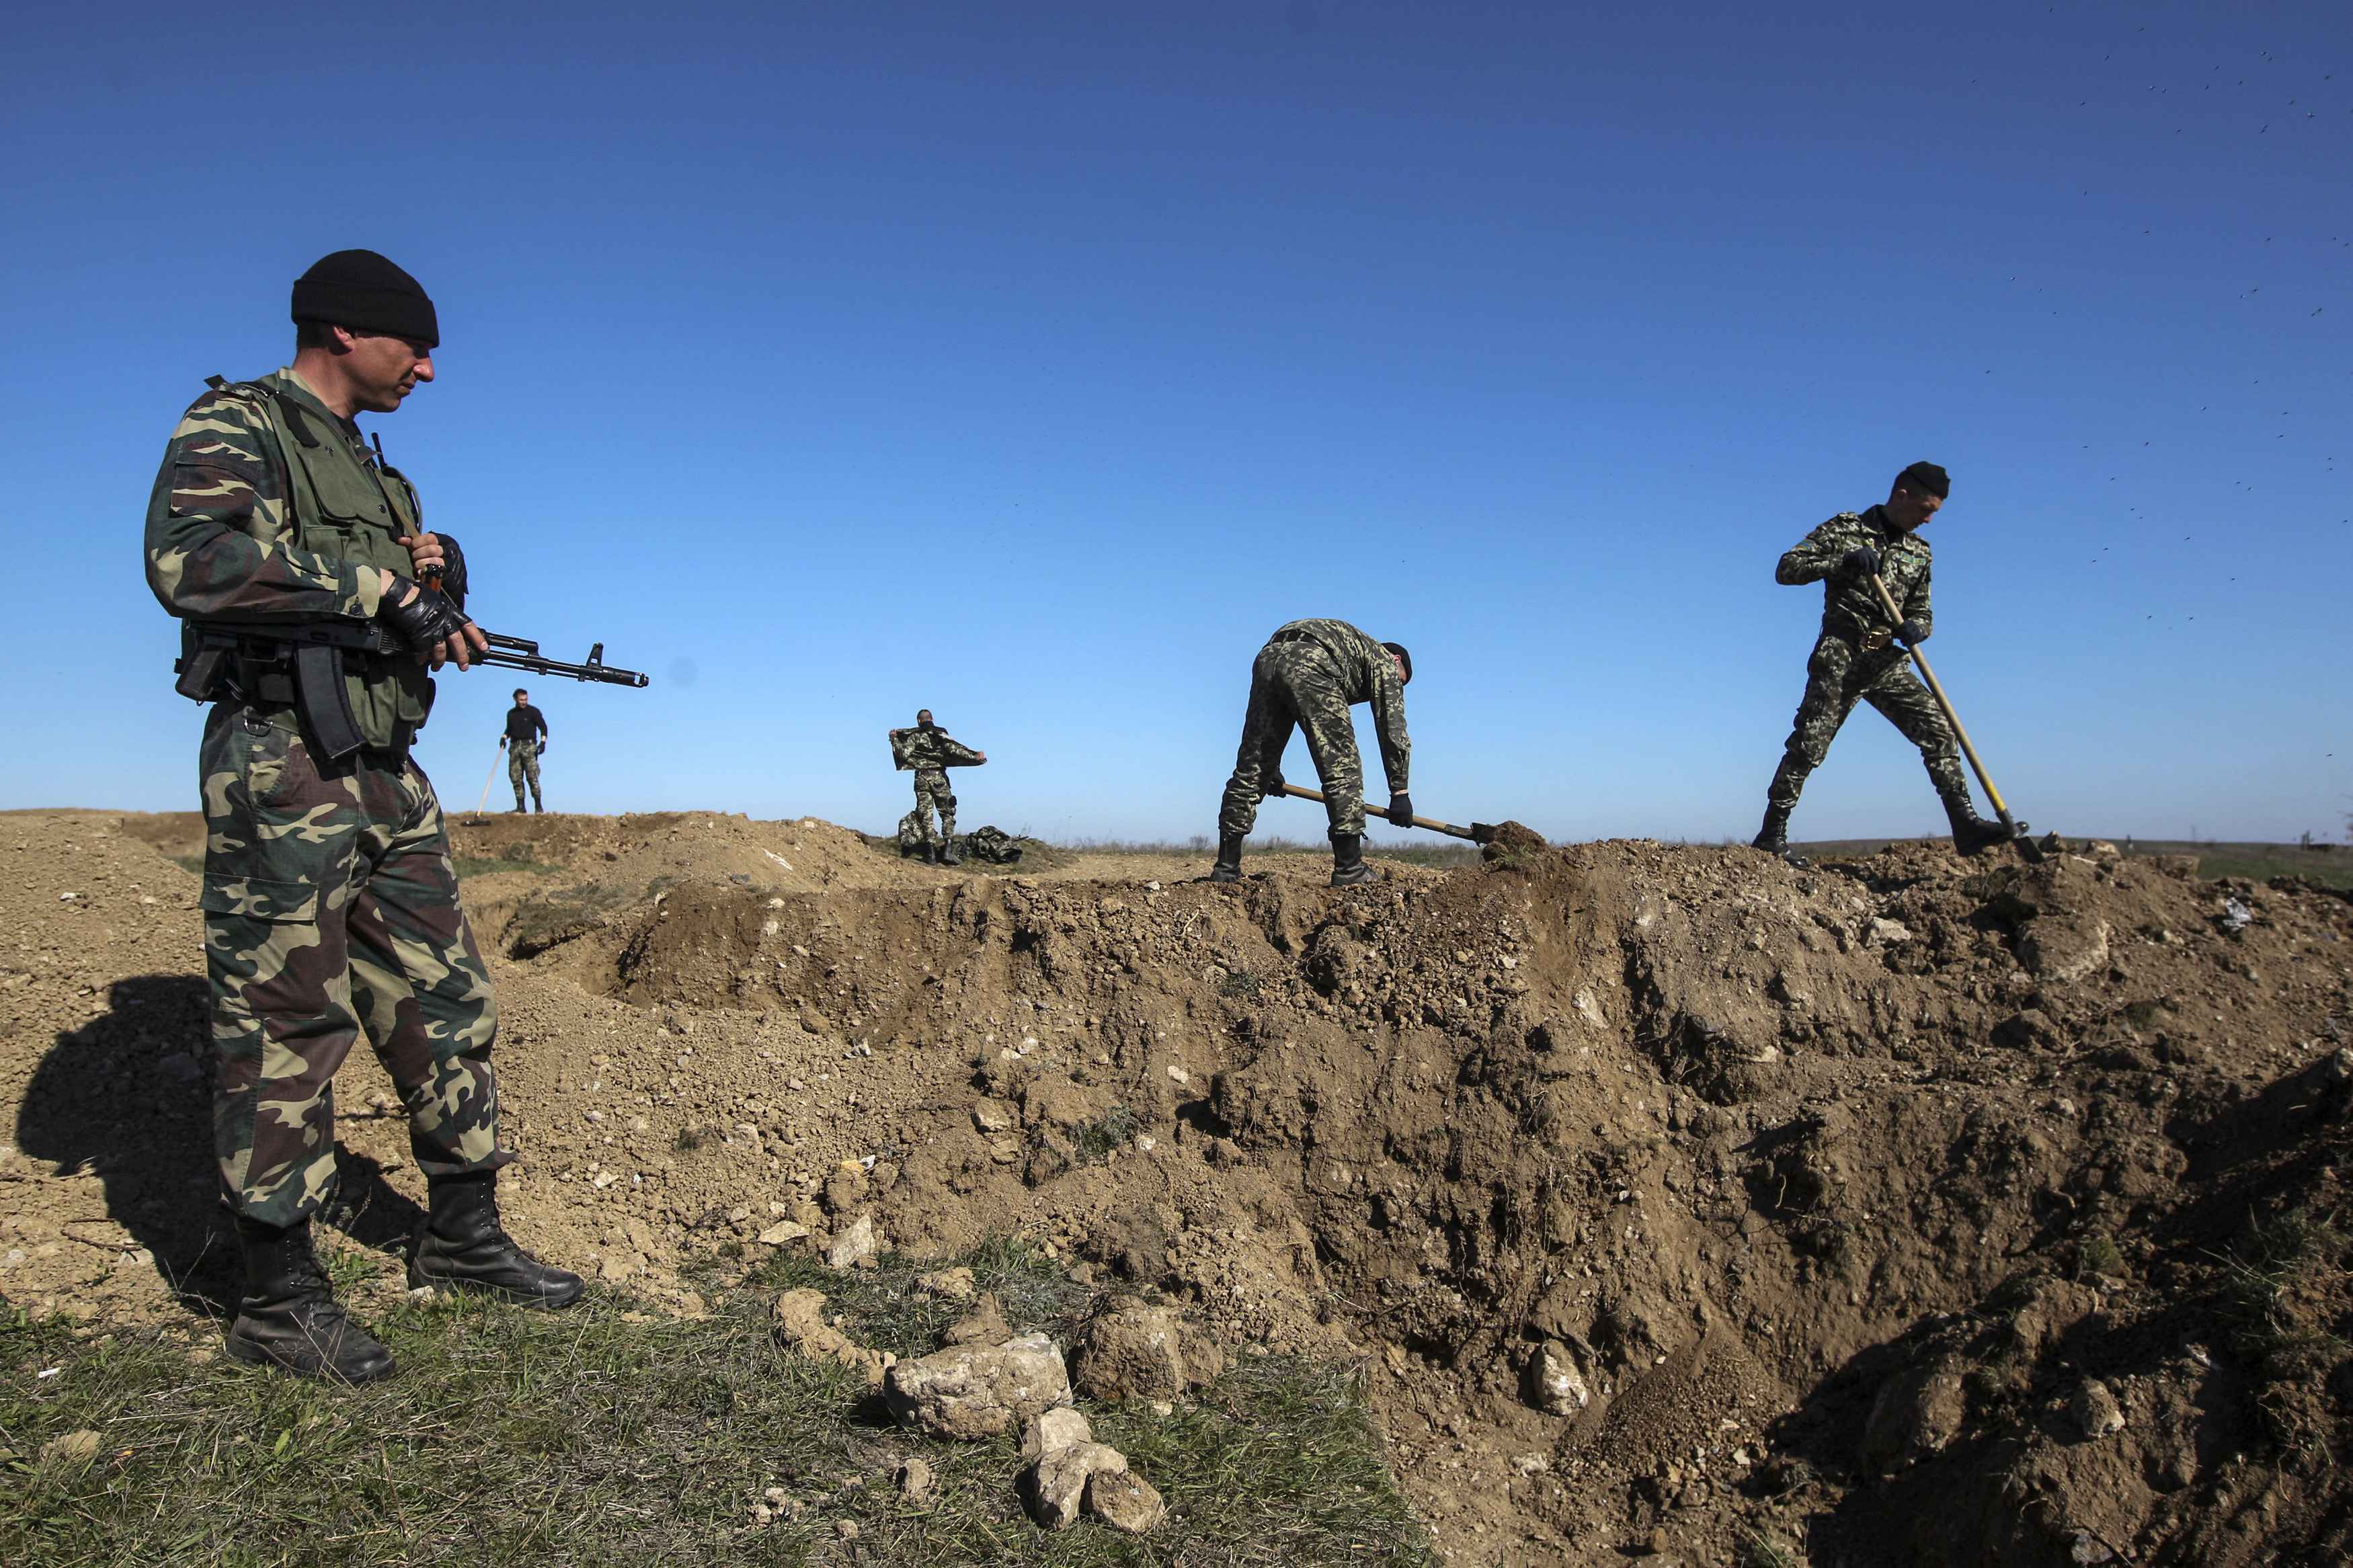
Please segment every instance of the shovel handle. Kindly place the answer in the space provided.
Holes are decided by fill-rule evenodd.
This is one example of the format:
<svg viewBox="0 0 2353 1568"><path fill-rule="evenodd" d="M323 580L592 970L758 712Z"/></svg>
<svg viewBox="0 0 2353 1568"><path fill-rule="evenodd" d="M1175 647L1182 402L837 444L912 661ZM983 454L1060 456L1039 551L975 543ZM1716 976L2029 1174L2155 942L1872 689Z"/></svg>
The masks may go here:
<svg viewBox="0 0 2353 1568"><path fill-rule="evenodd" d="M1921 651L1915 646L1906 650L1956 736L1959 745L2001 823L2007 827L2014 826L2010 812L1974 747L1951 702ZM1870 573L1870 582L1890 621L1900 627L1905 618L1879 573Z"/></svg>
<svg viewBox="0 0 2353 1568"><path fill-rule="evenodd" d="M1413 815L1409 820L1413 826L1473 842L1478 841L1478 837L1472 829L1438 820ZM1282 794L1322 804L1326 804L1326 797L1319 792L1285 782Z"/></svg>

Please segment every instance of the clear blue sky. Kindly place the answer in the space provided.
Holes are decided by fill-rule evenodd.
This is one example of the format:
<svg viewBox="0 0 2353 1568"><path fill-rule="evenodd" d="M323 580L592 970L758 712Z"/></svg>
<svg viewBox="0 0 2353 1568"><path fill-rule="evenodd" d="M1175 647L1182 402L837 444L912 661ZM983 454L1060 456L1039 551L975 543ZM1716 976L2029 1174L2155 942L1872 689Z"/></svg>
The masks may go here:
<svg viewBox="0 0 2353 1568"><path fill-rule="evenodd" d="M712 808L889 827L907 804L881 733L924 704L994 762L958 779L965 820L1063 837L1210 832L1260 640L1286 618L1333 614L1413 647L1414 796L1429 814L1527 821L1557 837L1748 836L1800 689L1820 590L1776 587L1775 557L1831 511L1866 506L1915 458L1955 474L1936 546L1937 665L2012 806L2041 826L2159 837L2339 837L2353 799L2346 613L2353 437L2353 33L2340 6L1409 5L1296 4L630 7L45 8L11 31L0 306L11 352L15 679L0 684L0 804L192 808L199 711L170 691L174 632L140 578L139 519L165 437L206 374L259 374L290 356L290 280L325 250L378 247L420 277L440 307L439 379L374 426L472 560L483 624L651 671L648 691L534 683L554 731L548 793L561 809ZM1926 832L1941 822L1915 756L1868 710L1852 721L1799 807L1796 837ZM452 806L474 804L512 680L448 678L420 754ZM1314 807L1282 803L1261 829L1314 835Z"/></svg>

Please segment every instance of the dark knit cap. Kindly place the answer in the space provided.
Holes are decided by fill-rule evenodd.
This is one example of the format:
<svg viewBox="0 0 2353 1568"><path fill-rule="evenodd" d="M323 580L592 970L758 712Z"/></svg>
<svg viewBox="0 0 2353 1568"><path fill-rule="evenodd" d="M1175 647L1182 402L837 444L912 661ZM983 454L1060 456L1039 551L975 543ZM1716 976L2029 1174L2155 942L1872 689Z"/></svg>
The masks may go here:
<svg viewBox="0 0 2353 1568"><path fill-rule="evenodd" d="M1412 661L1409 653L1403 645L1394 642L1384 642L1381 647L1396 656L1402 665L1402 679L1409 684L1412 677Z"/></svg>
<svg viewBox="0 0 2353 1568"><path fill-rule="evenodd" d="M1912 463L1897 476L1894 486L1913 492L1933 494L1941 500L1949 498L1949 479L1946 469L1938 465L1924 461Z"/></svg>
<svg viewBox="0 0 2353 1568"><path fill-rule="evenodd" d="M380 254L367 249L347 249L327 255L311 267L293 285L291 313L294 321L316 321L360 331L393 335L432 347L438 344L438 319L432 300L411 275Z"/></svg>

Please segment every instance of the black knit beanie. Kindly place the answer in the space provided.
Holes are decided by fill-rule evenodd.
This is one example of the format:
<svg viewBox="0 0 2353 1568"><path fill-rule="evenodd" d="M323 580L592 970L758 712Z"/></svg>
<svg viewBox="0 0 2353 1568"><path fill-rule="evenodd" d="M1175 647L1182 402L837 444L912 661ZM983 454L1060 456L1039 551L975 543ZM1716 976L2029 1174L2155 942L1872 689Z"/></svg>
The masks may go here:
<svg viewBox="0 0 2353 1568"><path fill-rule="evenodd" d="M291 312L294 321L316 321L360 331L390 334L431 347L438 344L438 319L432 300L411 275L380 254L367 249L349 249L332 253L312 265L293 285Z"/></svg>
<svg viewBox="0 0 2353 1568"><path fill-rule="evenodd" d="M1941 500L1949 498L1949 479L1946 469L1937 464L1922 461L1910 464L1897 476L1895 486L1914 492L1932 494Z"/></svg>

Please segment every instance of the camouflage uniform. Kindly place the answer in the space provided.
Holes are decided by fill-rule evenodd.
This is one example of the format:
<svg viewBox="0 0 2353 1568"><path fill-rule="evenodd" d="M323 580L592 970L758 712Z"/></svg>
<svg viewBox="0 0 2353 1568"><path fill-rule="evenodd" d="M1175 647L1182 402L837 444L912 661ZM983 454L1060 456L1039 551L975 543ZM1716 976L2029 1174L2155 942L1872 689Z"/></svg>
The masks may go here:
<svg viewBox="0 0 2353 1568"><path fill-rule="evenodd" d="M937 727L926 730L919 726L890 731L898 767L913 770L914 807L912 815L926 844L938 847L955 838L956 798L951 789L945 769L977 764L980 753L956 742ZM936 830L932 824L932 815L935 809L939 819Z"/></svg>
<svg viewBox="0 0 2353 1568"><path fill-rule="evenodd" d="M1841 724L1858 701L1869 701L1919 749L1926 770L1941 799L1967 804L1968 797L1956 739L1928 691L1913 671L1904 648L1884 639L1893 628L1867 578L1849 580L1836 574L1844 556L1866 544L1881 554L1880 576L1905 618L1918 622L1924 635L1934 626L1930 597L1930 545L1916 531L1902 532L1889 527L1881 506L1862 513L1843 512L1825 521L1779 559L1775 580L1787 586L1827 581L1822 626L1808 664L1808 682L1779 764L1768 787L1768 803L1778 810L1794 806L1810 773L1820 764Z"/></svg>
<svg viewBox="0 0 2353 1568"><path fill-rule="evenodd" d="M543 803L541 793L539 761L539 742L534 739L521 739L509 742L510 761L509 774L514 790L517 812L522 811L525 805L526 784L533 801Z"/></svg>
<svg viewBox="0 0 2353 1568"><path fill-rule="evenodd" d="M1407 794L1410 745L1405 721L1402 683L1391 652L1347 622L1312 618L1287 624L1273 635L1254 661L1248 709L1234 772L1225 788L1219 817L1221 836L1247 837L1267 783L1280 777L1281 762L1294 725L1303 733L1325 795L1331 833L1361 836L1366 826L1362 768L1350 712L1353 704L1370 702L1390 795Z"/></svg>
<svg viewBox="0 0 2353 1568"><path fill-rule="evenodd" d="M431 703L430 675L417 660L351 657L346 686L367 747L341 763L321 767L282 682L267 666L241 667L208 715L200 749L200 786L208 837L202 894L215 1045L221 1060L215 1131L225 1200L242 1215L274 1226L296 1224L319 1207L335 1169L332 1079L363 1026L408 1110L413 1152L428 1177L489 1172L508 1162L496 1142L497 1089L488 1058L497 1023L488 973L461 909L438 801L407 747ZM395 538L420 531L417 500L404 477L375 462L352 425L331 413L290 369L258 383L222 386L195 402L173 435L146 513L145 549L149 585L174 616L366 621L377 608L380 567L411 577L411 557Z"/></svg>

